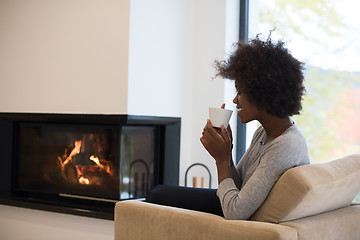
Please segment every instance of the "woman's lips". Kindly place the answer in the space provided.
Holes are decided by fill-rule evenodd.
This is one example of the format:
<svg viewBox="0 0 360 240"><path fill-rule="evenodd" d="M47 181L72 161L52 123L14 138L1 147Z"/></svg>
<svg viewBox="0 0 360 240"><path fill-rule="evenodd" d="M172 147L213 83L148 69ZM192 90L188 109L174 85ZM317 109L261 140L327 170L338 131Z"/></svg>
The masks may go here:
<svg viewBox="0 0 360 240"><path fill-rule="evenodd" d="M240 118L240 114L243 108L241 107L237 107L237 114Z"/></svg>

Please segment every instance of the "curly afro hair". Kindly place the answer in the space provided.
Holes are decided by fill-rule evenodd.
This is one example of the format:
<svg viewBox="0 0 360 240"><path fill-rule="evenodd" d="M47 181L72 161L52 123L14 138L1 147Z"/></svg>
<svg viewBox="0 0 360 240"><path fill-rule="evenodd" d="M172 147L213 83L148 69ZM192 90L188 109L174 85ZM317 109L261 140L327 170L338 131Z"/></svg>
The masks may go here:
<svg viewBox="0 0 360 240"><path fill-rule="evenodd" d="M287 48L284 47L285 43L280 40L274 44L269 36L266 41L261 41L258 36L248 42L242 41L237 43L237 48L226 61L216 61L216 67L218 71L217 76L221 76L228 79L235 80L236 91L246 94L249 100L260 109L264 109L270 114L282 118L295 115L300 114L302 97L305 93L305 88L303 84L304 78L303 74L304 64L293 57Z"/></svg>

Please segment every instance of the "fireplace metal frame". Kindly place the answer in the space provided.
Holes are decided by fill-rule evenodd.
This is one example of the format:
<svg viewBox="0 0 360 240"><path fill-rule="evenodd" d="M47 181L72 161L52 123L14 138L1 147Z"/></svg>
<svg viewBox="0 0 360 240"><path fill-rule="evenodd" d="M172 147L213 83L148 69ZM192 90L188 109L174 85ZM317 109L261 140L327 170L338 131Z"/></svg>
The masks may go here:
<svg viewBox="0 0 360 240"><path fill-rule="evenodd" d="M154 185L161 184L178 185L179 181L180 132L181 122L181 118L169 117L143 116L129 115L82 114L37 113L0 113L0 152L1 156L0 181L0 204L43 210L98 218L107 219L113 219L113 211L116 201L100 201L96 199L67 196L58 196L52 199L43 199L42 196L28 195L27 194L19 195L15 190L14 177L16 164L15 160L17 148L15 138L20 123L52 123L104 125L116 126L120 128L123 126L155 126L158 132L156 142L159 144L157 148L158 153L156 154L158 167L154 168Z"/></svg>

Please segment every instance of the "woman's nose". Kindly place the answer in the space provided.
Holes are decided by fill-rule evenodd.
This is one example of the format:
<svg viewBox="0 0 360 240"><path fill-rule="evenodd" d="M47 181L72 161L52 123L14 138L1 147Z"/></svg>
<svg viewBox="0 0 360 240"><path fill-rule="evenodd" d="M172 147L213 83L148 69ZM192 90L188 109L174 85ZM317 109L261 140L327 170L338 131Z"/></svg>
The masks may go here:
<svg viewBox="0 0 360 240"><path fill-rule="evenodd" d="M236 95L233 100L233 103L236 104L237 104L237 95Z"/></svg>

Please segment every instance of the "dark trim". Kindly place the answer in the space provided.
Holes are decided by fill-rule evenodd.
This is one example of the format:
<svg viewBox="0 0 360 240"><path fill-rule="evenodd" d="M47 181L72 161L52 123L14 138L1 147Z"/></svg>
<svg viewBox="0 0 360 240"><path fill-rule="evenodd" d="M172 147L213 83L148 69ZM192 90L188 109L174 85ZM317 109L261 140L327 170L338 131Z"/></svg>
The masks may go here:
<svg viewBox="0 0 360 240"><path fill-rule="evenodd" d="M145 116L138 115L116 114L86 114L76 113L72 114L52 113L23 113L19 112L17 113L9 112L0 112L0 120L18 122L30 122L53 123L57 123L76 124L80 122L82 124L105 124L120 125L124 124L139 125L161 125L175 123L179 122L179 118L171 117Z"/></svg>
<svg viewBox="0 0 360 240"><path fill-rule="evenodd" d="M249 39L248 38L248 32L249 14L249 0L240 0L240 15L239 34L239 39L240 41Z"/></svg>
<svg viewBox="0 0 360 240"><path fill-rule="evenodd" d="M237 118L237 135L236 154L236 158L235 162L238 163L246 151L246 125L241 123L240 118Z"/></svg>
<svg viewBox="0 0 360 240"><path fill-rule="evenodd" d="M22 113L0 112L0 151L2 155L0 173L0 204L5 205L35 209L90 217L113 220L115 201L127 200L125 199L110 199L83 198L71 197L70 194L43 194L34 192L18 191L15 177L17 160L16 137L18 137L19 124L44 124L69 125L78 127L82 129L93 126L97 128L108 127L118 129L120 134L123 126L146 126L155 127L155 155L154 163L156 166L155 171L155 176L150 181L153 186L160 184L175 185L179 185L180 138L181 118L171 117L145 116L108 114L84 114L34 113Z"/></svg>
<svg viewBox="0 0 360 240"><path fill-rule="evenodd" d="M249 0L240 0L239 29L239 39L240 41L247 40L248 38L248 34L249 12ZM236 158L236 163L238 163L244 154L246 150L246 125L242 124L239 118L237 118L237 131Z"/></svg>

